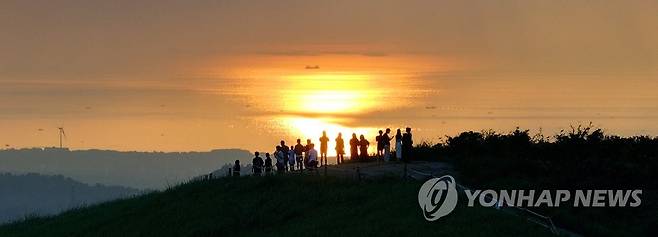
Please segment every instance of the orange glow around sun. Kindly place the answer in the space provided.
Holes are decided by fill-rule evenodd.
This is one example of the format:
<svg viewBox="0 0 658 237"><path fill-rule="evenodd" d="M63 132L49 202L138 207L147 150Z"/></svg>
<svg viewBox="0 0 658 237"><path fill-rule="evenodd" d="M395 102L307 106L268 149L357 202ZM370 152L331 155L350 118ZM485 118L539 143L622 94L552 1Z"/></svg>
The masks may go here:
<svg viewBox="0 0 658 237"><path fill-rule="evenodd" d="M343 134L343 138L348 141L353 133L362 134L369 138L374 137L378 128L349 126L350 116L358 116L390 110L409 104L408 100L423 89L411 78L418 72L439 70L451 66L447 63L422 57L401 56L391 57L386 56L378 57L355 55L283 56L268 55L256 56L219 63L222 67L208 69L207 73L216 78L239 78L239 83L225 82L212 92L231 95L237 103L245 103L254 114L253 118L257 123L269 126L270 130L280 128L284 129L288 137L299 138L304 141L308 138L317 143L322 131L326 131L330 139L329 147L334 148L334 140L339 132ZM334 152L331 148L329 154L333 156Z"/></svg>

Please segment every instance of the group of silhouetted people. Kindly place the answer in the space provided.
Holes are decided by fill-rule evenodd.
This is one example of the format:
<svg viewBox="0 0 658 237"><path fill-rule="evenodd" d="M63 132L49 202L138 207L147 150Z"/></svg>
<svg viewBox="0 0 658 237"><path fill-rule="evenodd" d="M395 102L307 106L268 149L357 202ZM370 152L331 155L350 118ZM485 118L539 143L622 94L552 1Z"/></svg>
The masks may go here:
<svg viewBox="0 0 658 237"><path fill-rule="evenodd" d="M314 144L311 139L307 139L306 145L301 144L301 139L298 138L295 145L288 147L283 139L277 146L273 154L275 160L273 161L269 153L265 153L265 159L261 158L259 152L255 152L255 156L252 161L252 170L254 175L259 176L263 174L270 175L274 170L275 165L277 174L291 171L308 169L312 170L317 168L318 166L327 165L327 154L329 138L324 130L320 139L320 152L319 156ZM413 141L411 132L411 128L407 127L404 135L398 128L395 136L390 136L391 129L387 128L384 133L381 129L375 138L377 150L375 157L380 160L385 161L391 161L391 141L395 138L395 148L396 152L395 157L400 161L408 161L411 156ZM368 149L371 143L361 134L358 139L356 133L352 133L352 137L349 141L351 160L365 160L369 159ZM345 144L342 137L342 133L338 133L335 142L337 164L344 163L345 148ZM240 176L240 165L239 160L236 160L232 171L234 176Z"/></svg>
<svg viewBox="0 0 658 237"><path fill-rule="evenodd" d="M395 136L390 136L391 129L387 128L385 133L381 130L377 131L379 135L375 136L376 148L376 152L375 157L383 161L391 161L391 141L395 139L396 158L400 161L404 161L403 157L410 157L413 145L413 141L411 132L411 128L407 127L405 134L402 134L401 129L397 129L397 132ZM370 156L367 149L370 147L370 142L366 139L364 135L360 135L357 139L356 133L352 133L352 137L349 141L350 149L350 159L355 160L367 160ZM340 132L336 140L337 164L343 163L343 155L345 154L344 147L344 141Z"/></svg>
<svg viewBox="0 0 658 237"><path fill-rule="evenodd" d="M391 141L395 138L395 148L396 152L395 157L400 161L404 161L409 159L403 159L406 157L410 157L413 145L413 141L411 132L411 128L407 127L405 133L402 134L401 129L397 129L396 136L390 136L391 130L390 128L386 128L385 133L381 130L378 131L378 135L375 137L376 147L376 152L375 157L380 160L385 161L392 161L391 152ZM368 149L371 143L362 135L357 139L356 133L353 133L350 142L351 159L369 159ZM338 139L342 141L340 132L337 140L338 145ZM341 163L342 159L337 162Z"/></svg>

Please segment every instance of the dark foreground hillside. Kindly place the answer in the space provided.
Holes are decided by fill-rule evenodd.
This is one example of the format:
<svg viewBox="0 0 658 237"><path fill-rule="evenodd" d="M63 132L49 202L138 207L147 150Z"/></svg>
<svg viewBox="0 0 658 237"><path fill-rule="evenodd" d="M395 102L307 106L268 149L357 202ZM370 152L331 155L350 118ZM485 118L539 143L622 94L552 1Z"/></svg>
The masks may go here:
<svg viewBox="0 0 658 237"><path fill-rule="evenodd" d="M422 143L413 149L417 158L434 161L445 161L452 164L461 175L460 182L472 188L510 190L514 189L583 190L593 189L610 190L642 190L642 205L638 207L621 207L589 208L568 206L552 207L528 207L534 211L550 217L556 225L585 236L656 236L658 219L658 181L655 174L658 169L658 137L641 136L625 137L604 133L604 130L590 125L571 126L571 131L563 131L552 136L545 136L540 132L532 136L529 131L518 128L508 133L499 133L492 131L475 132L471 131L447 138L445 142L434 144Z"/></svg>
<svg viewBox="0 0 658 237"><path fill-rule="evenodd" d="M467 208L464 201L449 215L434 222L426 222L417 203L417 193L421 182L405 182L395 179L360 182L332 177L295 175L288 176L228 178L190 183L161 192L157 192L131 199L116 201L68 212L51 218L37 218L0 227L0 236L199 236L440 236L494 236L552 236L547 230L518 217L487 208Z"/></svg>

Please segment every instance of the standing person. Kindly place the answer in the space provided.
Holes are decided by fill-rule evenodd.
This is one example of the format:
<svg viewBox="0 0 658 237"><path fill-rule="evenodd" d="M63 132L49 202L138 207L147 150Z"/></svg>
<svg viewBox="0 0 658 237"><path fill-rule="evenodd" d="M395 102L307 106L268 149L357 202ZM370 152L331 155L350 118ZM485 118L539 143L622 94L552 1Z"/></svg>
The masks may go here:
<svg viewBox="0 0 658 237"><path fill-rule="evenodd" d="M396 158L400 161L402 161L402 149L403 151L402 144L402 136L401 129L397 129L396 136L395 134L396 146Z"/></svg>
<svg viewBox="0 0 658 237"><path fill-rule="evenodd" d="M352 136L351 140L349 141L350 147L350 152L351 152L350 156L350 160L354 160L358 159L358 151L359 141L355 133L353 133Z"/></svg>
<svg viewBox="0 0 658 237"><path fill-rule="evenodd" d="M308 159L311 142L311 139L307 139L307 143L304 147L304 158L303 162L304 166L306 166L308 162Z"/></svg>
<svg viewBox="0 0 658 237"><path fill-rule="evenodd" d="M252 163L252 169L253 173L255 176L259 176L261 175L264 162L262 158L259 156L259 152L255 152L255 158L253 158Z"/></svg>
<svg viewBox="0 0 658 237"><path fill-rule="evenodd" d="M384 156L384 161L386 162L390 161L390 150L391 142L390 142L392 139L389 135L391 131L391 129L389 128L387 128L385 133L386 134L382 135L383 145L384 152L383 150Z"/></svg>
<svg viewBox="0 0 658 237"><path fill-rule="evenodd" d="M321 132L323 133L322 137L320 137L320 161L319 163L321 167L323 164L323 159L324 161L324 165L327 165L327 157L328 143L329 139L326 134L326 131Z"/></svg>
<svg viewBox="0 0 658 237"><path fill-rule="evenodd" d="M273 164L272 165L272 160L270 156L270 153L266 153L266 158L264 164L265 170L265 174L267 175L271 175Z"/></svg>
<svg viewBox="0 0 658 237"><path fill-rule="evenodd" d="M337 158L337 164L339 164L343 163L344 159L344 153L345 155L344 146L344 141L342 138L342 133L338 133L338 137L335 139L336 143L336 148L335 146Z"/></svg>
<svg viewBox="0 0 658 237"><path fill-rule="evenodd" d="M368 156L368 152L369 142L365 139L364 135L360 135L360 138L359 145L361 157L363 160L367 160Z"/></svg>
<svg viewBox="0 0 658 237"><path fill-rule="evenodd" d="M234 167L233 165L232 175L235 177L239 177L240 175L240 168L241 170L240 162L239 160L235 160Z"/></svg>
<svg viewBox="0 0 658 237"><path fill-rule="evenodd" d="M287 165L289 161L288 162L289 157L288 155L289 151L289 147L286 145L284 140L281 140L280 143L281 151L283 158L284 169L287 170Z"/></svg>
<svg viewBox="0 0 658 237"><path fill-rule="evenodd" d="M288 163L290 171L294 171L295 168L293 167L295 166L296 154L293 146L291 146L289 150L287 156L288 154ZM285 169L288 170L288 168Z"/></svg>
<svg viewBox="0 0 658 237"><path fill-rule="evenodd" d="M384 131L380 130L378 132L379 136L378 134L375 139L377 144L376 145L377 150L376 155L377 159L381 159L383 154L383 132Z"/></svg>
<svg viewBox="0 0 658 237"><path fill-rule="evenodd" d="M278 159L279 153L281 149L281 147L277 145L275 148L275 150L272 154L274 157L274 161L277 161Z"/></svg>
<svg viewBox="0 0 658 237"><path fill-rule="evenodd" d="M318 156L317 150L314 149L314 144L311 143L309 146L308 154L308 158L307 167L308 168L312 169L317 167L318 161L317 162Z"/></svg>
<svg viewBox="0 0 658 237"><path fill-rule="evenodd" d="M408 163L411 159L411 155L413 146L413 141L410 127L406 127L406 132L407 133L403 134L402 140L403 152L402 156L404 157L404 161Z"/></svg>
<svg viewBox="0 0 658 237"><path fill-rule="evenodd" d="M300 170L300 172L303 168L303 159L304 147L301 143L301 139L297 139L297 143L294 148L294 149L296 156L297 170Z"/></svg>
<svg viewBox="0 0 658 237"><path fill-rule="evenodd" d="M277 146L274 154L276 161L277 174L278 173L283 173L285 169L285 164L288 162L284 159L287 158L288 156L287 152L284 152L283 148L281 146ZM286 148L288 147L286 146L285 146Z"/></svg>

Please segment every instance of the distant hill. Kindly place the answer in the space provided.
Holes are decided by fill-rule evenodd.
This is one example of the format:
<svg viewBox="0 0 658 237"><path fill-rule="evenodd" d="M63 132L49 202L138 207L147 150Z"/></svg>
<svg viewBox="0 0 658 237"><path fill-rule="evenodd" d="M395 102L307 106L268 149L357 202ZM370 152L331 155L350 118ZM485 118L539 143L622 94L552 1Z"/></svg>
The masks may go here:
<svg viewBox="0 0 658 237"><path fill-rule="evenodd" d="M16 149L0 150L0 172L19 174L26 173L36 173L48 175L61 175L72 178L81 182L93 184L98 183L109 185L118 185L143 189L158 189L177 184L196 176L214 171L228 163L232 163L237 159L246 164L250 163L251 155L249 151L237 149L223 149L206 152L125 152L106 150L79 150L71 151L67 149L49 148L44 149L38 148L31 149Z"/></svg>
<svg viewBox="0 0 658 237"><path fill-rule="evenodd" d="M196 181L161 192L156 192L134 198L106 203L91 207L70 211L54 217L33 219L0 227L0 237L42 236L45 232L50 236L155 236L159 237L214 236L423 236L553 236L548 230L517 216L506 214L491 208L475 207L469 209L463 201L451 214L434 222L426 222L418 205L417 198L420 182L387 179L362 182L322 176L277 176L225 178L208 181Z"/></svg>
<svg viewBox="0 0 658 237"><path fill-rule="evenodd" d="M21 218L27 215L51 215L66 210L83 206L130 196L140 194L140 190L125 187L97 185L90 186L62 176L46 176L35 174L16 175L8 174L0 174L0 223Z"/></svg>

